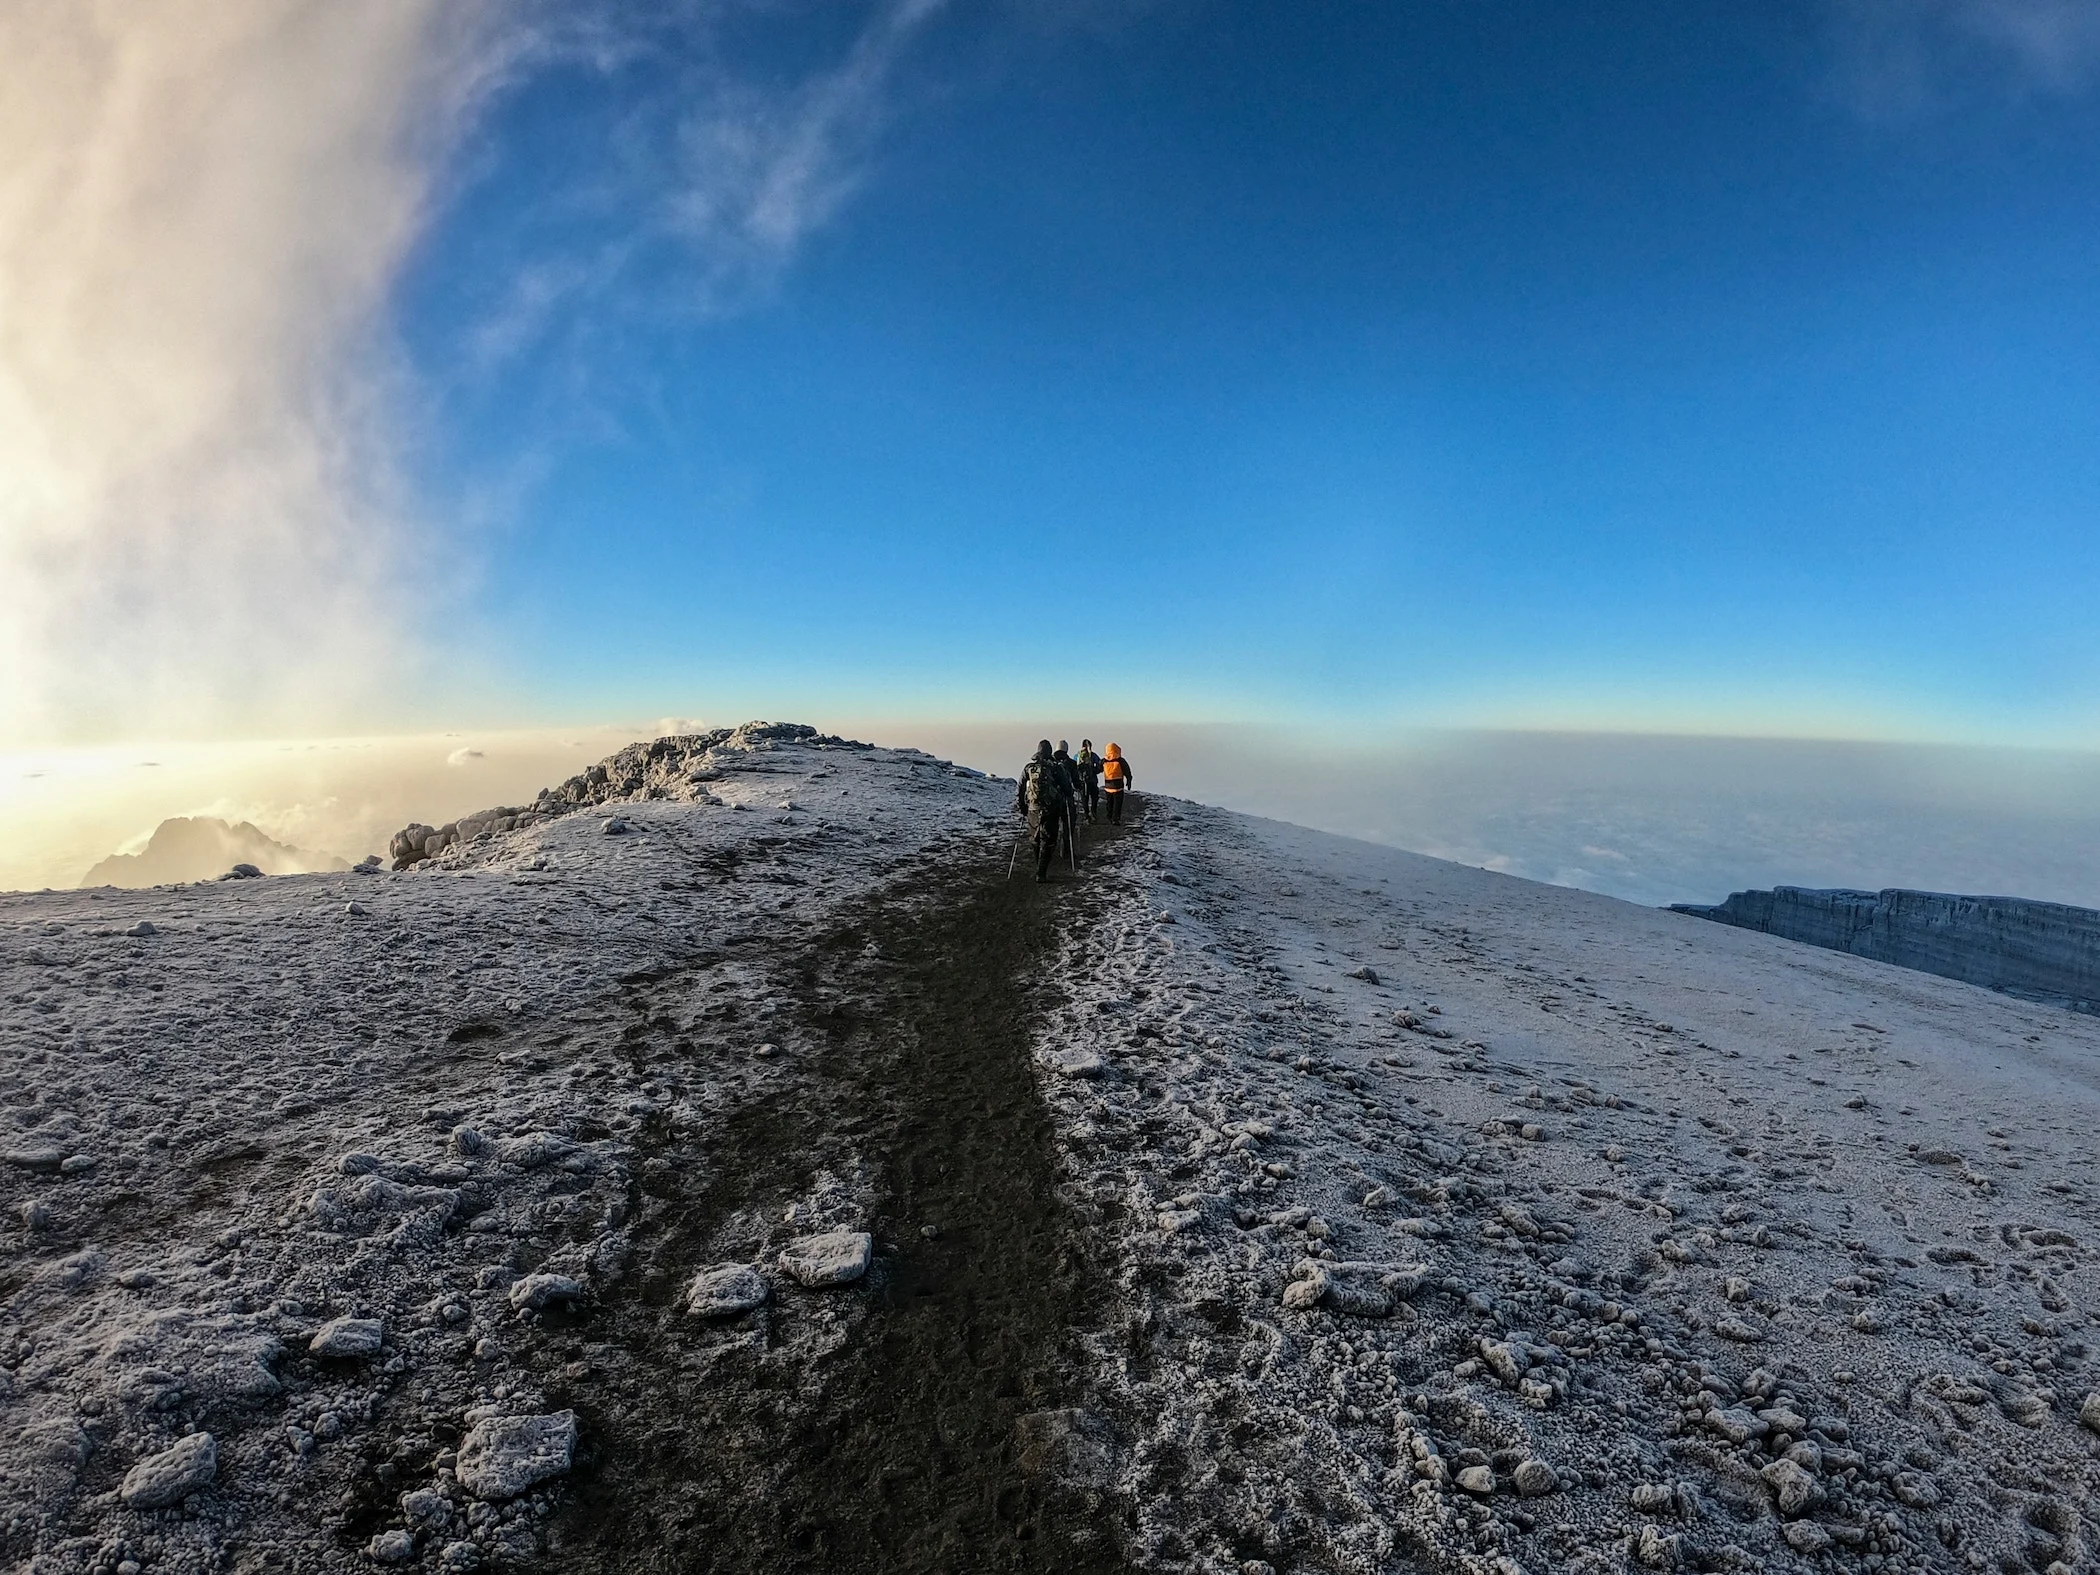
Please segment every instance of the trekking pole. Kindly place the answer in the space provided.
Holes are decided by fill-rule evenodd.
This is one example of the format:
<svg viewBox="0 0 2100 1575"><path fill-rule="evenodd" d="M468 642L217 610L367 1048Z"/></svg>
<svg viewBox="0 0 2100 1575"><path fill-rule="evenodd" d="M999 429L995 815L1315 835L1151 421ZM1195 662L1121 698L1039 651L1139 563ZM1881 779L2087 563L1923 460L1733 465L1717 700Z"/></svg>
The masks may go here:
<svg viewBox="0 0 2100 1575"><path fill-rule="evenodd" d="M1009 868L1006 879L1010 883L1017 859L1020 842L1019 839L1010 853Z"/></svg>

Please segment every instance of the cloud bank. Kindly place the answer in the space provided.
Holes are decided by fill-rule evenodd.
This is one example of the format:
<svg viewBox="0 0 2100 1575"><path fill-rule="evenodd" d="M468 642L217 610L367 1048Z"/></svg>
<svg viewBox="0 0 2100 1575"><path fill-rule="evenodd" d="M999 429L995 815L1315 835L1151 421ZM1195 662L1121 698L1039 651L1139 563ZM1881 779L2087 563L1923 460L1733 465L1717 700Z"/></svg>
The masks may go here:
<svg viewBox="0 0 2100 1575"><path fill-rule="evenodd" d="M307 722L384 692L413 641L402 607L420 572L398 461L401 381L383 326L388 292L418 234L448 148L497 59L484 5L405 0L375 6L232 0L168 7L6 0L0 14L0 422L0 731L13 740Z"/></svg>
<svg viewBox="0 0 2100 1575"><path fill-rule="evenodd" d="M900 51L944 0L886 0L865 10L838 57L762 85L739 78L716 47L725 25L793 21L711 1L654 9L611 1L570 9L482 0L391 0L376 6L301 0L204 0L180 6L0 0L0 494L0 742L323 730L397 722L431 656L426 635L448 587L470 579L457 535L421 518L407 474L425 398L389 328L391 296L437 213L460 141L501 88L579 60L617 80L623 61L671 63L607 133L603 166L620 167L596 256L516 255L482 342L520 346L627 274L626 259L668 255L704 312L728 310L769 282L854 188Z"/></svg>

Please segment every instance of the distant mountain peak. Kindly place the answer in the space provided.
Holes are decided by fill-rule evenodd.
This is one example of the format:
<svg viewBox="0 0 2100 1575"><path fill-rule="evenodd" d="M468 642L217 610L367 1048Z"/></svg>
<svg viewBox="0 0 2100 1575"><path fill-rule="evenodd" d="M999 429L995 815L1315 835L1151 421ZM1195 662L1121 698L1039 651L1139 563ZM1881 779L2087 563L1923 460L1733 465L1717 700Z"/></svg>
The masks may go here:
<svg viewBox="0 0 2100 1575"><path fill-rule="evenodd" d="M251 865L266 875L276 875L346 870L347 861L280 843L249 822L231 823L217 817L166 818L155 830L144 849L134 854L113 854L94 865L81 880L82 887L107 886L135 888L213 879L240 864Z"/></svg>

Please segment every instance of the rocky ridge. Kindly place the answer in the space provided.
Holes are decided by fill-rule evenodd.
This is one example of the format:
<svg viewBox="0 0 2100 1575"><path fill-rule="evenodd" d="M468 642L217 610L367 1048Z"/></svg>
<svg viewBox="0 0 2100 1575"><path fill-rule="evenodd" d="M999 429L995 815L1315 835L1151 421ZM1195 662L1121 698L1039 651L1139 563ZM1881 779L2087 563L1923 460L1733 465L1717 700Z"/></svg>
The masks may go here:
<svg viewBox="0 0 2100 1575"><path fill-rule="evenodd" d="M2100 1011L2100 911L2026 899L1887 889L1878 892L1783 887L1733 893L1719 905L1674 904L1677 912L2004 991Z"/></svg>
<svg viewBox="0 0 2100 1575"><path fill-rule="evenodd" d="M493 807L436 827L414 822L394 834L388 847L393 869L401 871L454 847L542 824L577 811L615 803L658 801L682 803L720 803L707 785L720 780L724 772L745 765L754 746L776 742L794 742L829 748L867 750L873 747L820 733L814 727L798 724L754 722L699 734L669 735L633 744L554 787L543 790L530 805Z"/></svg>

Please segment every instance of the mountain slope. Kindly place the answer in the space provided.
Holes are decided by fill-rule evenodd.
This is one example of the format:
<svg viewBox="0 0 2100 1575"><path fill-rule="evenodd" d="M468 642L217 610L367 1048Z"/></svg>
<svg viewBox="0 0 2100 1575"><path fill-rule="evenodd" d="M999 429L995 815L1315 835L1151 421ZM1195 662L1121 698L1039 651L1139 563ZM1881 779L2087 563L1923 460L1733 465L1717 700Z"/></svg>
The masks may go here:
<svg viewBox="0 0 2100 1575"><path fill-rule="evenodd" d="M1013 791L924 756L755 726L701 744L706 781L683 797L602 798L444 844L403 872L0 898L0 1197L25 1228L0 1236L0 1497L0 1558L76 1566L361 1568L395 1558L428 1568L1426 1570L2078 1568L2096 1470L2088 1427L2097 1021L1831 952L1147 795L1126 832L1093 831L1078 880L1007 883ZM716 1301L757 1283L765 1300L717 1319L687 1312L699 1275ZM853 1252L869 1234L866 1275L826 1289L796 1279ZM196 1479L182 1509L149 1507L153 1484L187 1463Z"/></svg>

